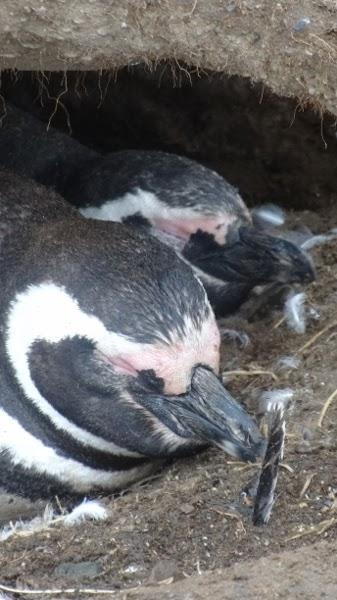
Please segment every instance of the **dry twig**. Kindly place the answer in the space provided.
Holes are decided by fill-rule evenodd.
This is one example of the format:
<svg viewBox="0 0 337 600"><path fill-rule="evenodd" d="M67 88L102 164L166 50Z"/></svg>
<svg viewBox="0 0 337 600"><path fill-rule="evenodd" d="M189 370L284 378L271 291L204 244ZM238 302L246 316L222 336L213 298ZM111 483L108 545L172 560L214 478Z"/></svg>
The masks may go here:
<svg viewBox="0 0 337 600"><path fill-rule="evenodd" d="M314 534L318 536L324 533L331 527L337 523L337 518L333 516L333 518L319 522L317 525L310 527L286 539L287 542L295 540L305 536Z"/></svg>
<svg viewBox="0 0 337 600"><path fill-rule="evenodd" d="M275 330L279 328L284 322L286 318L284 315L274 324L274 325L272 329Z"/></svg>
<svg viewBox="0 0 337 600"><path fill-rule="evenodd" d="M333 322L324 327L323 329L318 332L307 341L304 345L300 347L297 351L298 354L303 352L305 350L312 346L316 341L318 339L325 333L331 329L337 326L337 321L333 321Z"/></svg>
<svg viewBox="0 0 337 600"><path fill-rule="evenodd" d="M254 376L265 375L269 376L275 381L279 380L278 379L274 372L266 370L260 369L251 370L237 369L239 370L224 371L222 374L223 377L230 376Z"/></svg>
<svg viewBox="0 0 337 600"><path fill-rule="evenodd" d="M337 389L335 389L333 393L328 397L323 406L317 423L318 427L321 428L323 420L326 414L329 407L337 395Z"/></svg>
<svg viewBox="0 0 337 600"><path fill-rule="evenodd" d="M315 476L315 473L312 473L308 475L305 481L299 494L299 498L301 498L304 496L308 489L314 476Z"/></svg>
<svg viewBox="0 0 337 600"><path fill-rule="evenodd" d="M115 595L117 591L110 589L82 588L67 588L45 589L16 588L0 584L0 591L11 593L18 595L37 595L43 597L53 595L77 594L98 595ZM130 588L126 591L134 591L138 588Z"/></svg>

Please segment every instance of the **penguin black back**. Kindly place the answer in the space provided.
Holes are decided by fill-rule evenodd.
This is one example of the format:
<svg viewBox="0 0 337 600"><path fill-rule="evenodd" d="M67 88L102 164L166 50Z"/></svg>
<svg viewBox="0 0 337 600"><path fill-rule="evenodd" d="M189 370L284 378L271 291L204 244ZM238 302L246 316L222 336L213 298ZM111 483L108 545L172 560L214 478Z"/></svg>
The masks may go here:
<svg viewBox="0 0 337 600"><path fill-rule="evenodd" d="M64 193L69 177L74 175L77 170L82 168L100 155L95 152L83 146L70 136L60 132L53 128L48 129L47 126L27 113L7 103L6 112L2 120L0 131L0 163L6 168L26 177L31 178L54 189L60 193Z"/></svg>
<svg viewBox="0 0 337 600"><path fill-rule="evenodd" d="M162 336L166 327L169 332L170 326L182 327L185 314L189 313L192 319L201 319L209 314L210 309L202 285L196 285L190 269L171 249L154 239L124 225L99 221L89 221L75 214L75 219L60 219L45 226L30 225L18 239L8 240L2 255L13 256L10 271L16 270L16 277L8 289L9 295L32 284L37 284L49 277L54 283L68 288L87 312L94 311L104 321L125 335L134 334L144 339L148 337ZM162 310L166 315L166 321L162 321Z"/></svg>
<svg viewBox="0 0 337 600"><path fill-rule="evenodd" d="M13 233L20 228L30 226L33 224L42 224L61 219L66 219L77 218L78 214L62 197L52 190L31 180L4 169L0 169L0 244L5 236Z"/></svg>

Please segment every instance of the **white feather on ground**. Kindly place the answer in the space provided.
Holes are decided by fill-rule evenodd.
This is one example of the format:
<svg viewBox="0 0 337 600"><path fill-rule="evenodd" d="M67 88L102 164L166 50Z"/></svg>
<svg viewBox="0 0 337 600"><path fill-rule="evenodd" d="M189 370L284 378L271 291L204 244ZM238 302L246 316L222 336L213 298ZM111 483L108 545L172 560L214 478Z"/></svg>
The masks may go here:
<svg viewBox="0 0 337 600"><path fill-rule="evenodd" d="M6 524L0 532L0 541L4 541L15 534L19 533L21 535L29 535L43 530L49 527L49 525L56 519L53 508L49 505L47 505L42 515L35 517L29 521L17 521L14 523L11 521L7 526Z"/></svg>
<svg viewBox="0 0 337 600"><path fill-rule="evenodd" d="M238 342L241 347L243 348L247 347L250 343L250 339L248 335L248 334L243 331L239 331L222 327L220 327L220 331L222 338L226 337L232 341L234 341Z"/></svg>
<svg viewBox="0 0 337 600"><path fill-rule="evenodd" d="M266 204L256 208L252 212L254 217L256 217L267 224L271 225L275 227L278 227L284 224L285 220L284 212L281 208L276 205L270 204Z"/></svg>
<svg viewBox="0 0 337 600"><path fill-rule="evenodd" d="M283 460L285 431L285 414L282 408L270 413L269 418L270 419L268 442L265 456L262 465L261 472L257 488L253 512L253 525L264 525L268 523L275 500L275 494L278 478L279 464Z"/></svg>
<svg viewBox="0 0 337 600"><path fill-rule="evenodd" d="M290 388L284 388L282 389L276 389L263 392L260 398L258 412L260 415L264 415L268 416L268 413L272 413L278 410L282 410L284 411L288 409L294 396L294 391Z"/></svg>
<svg viewBox="0 0 337 600"><path fill-rule="evenodd" d="M75 507L71 512L60 515L56 514L53 508L49 505L47 505L43 514L34 518L29 521L23 521L11 522L0 530L0 543L15 535L20 536L28 536L50 528L56 525L69 526L77 525L87 520L104 520L108 518L108 511L99 501L92 501L84 499L81 504Z"/></svg>
<svg viewBox="0 0 337 600"><path fill-rule="evenodd" d="M293 391L289 388L268 391L263 393L260 400L260 411L266 419L268 424L268 441L265 456L262 463L261 471L257 487L252 517L254 525L263 525L267 524L270 518L275 499L275 494L278 477L279 465L283 458L285 434L285 416L288 408L293 397Z"/></svg>
<svg viewBox="0 0 337 600"><path fill-rule="evenodd" d="M107 519L108 515L108 510L97 501L92 501L84 499L82 503L73 509L69 514L65 515L63 522L64 526L70 526L75 525L87 520L92 520L99 521Z"/></svg>
<svg viewBox="0 0 337 600"><path fill-rule="evenodd" d="M337 238L337 230L336 228L329 230L326 234L322 234L314 235L306 240L301 244L301 248L304 250L309 250L315 247L316 246L322 245L332 240Z"/></svg>
<svg viewBox="0 0 337 600"><path fill-rule="evenodd" d="M306 319L305 302L306 296L304 292L301 292L297 294L291 294L287 299L285 303L284 310L284 314L288 327L296 332L296 333L301 334L305 333L306 329Z"/></svg>
<svg viewBox="0 0 337 600"><path fill-rule="evenodd" d="M281 356L276 362L276 368L281 369L296 369L299 367L300 363L301 362L299 357L291 355L284 355L286 356Z"/></svg>

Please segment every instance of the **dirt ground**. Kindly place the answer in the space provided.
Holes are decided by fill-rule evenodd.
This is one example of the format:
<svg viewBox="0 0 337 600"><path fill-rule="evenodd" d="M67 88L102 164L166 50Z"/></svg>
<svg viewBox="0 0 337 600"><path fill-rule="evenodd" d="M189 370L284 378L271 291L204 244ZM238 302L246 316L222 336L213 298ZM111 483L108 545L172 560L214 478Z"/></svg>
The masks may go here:
<svg viewBox="0 0 337 600"><path fill-rule="evenodd" d="M290 331L284 323L278 324L283 313L276 311L253 323L237 317L220 324L237 328L249 333L251 343L245 348L225 338L222 350L224 378L229 389L254 413L259 395L266 390L289 387L295 391L295 404L288 423L285 458L278 485L278 498L268 527L256 528L251 524L251 507L246 505L240 491L256 472L257 467L230 460L218 450L209 450L193 458L178 461L165 469L155 478L117 497L102 499L111 513L107 522L84 524L75 528L57 528L25 537L15 536L0 544L0 581L4 586L42 590L39 596L20 593L20 598L103 598L112 596L122 600L137 598L177 600L222 599L336 598L337 582L336 536L337 526L337 399L333 399L320 428L318 422L323 405L337 387L337 322L335 314L337 299L337 240L312 250L317 270L317 280L307 291L307 305L318 318L309 320L306 333L302 335ZM335 129L331 121L325 135L329 147L325 149L319 117L310 112L296 114L295 123L290 122L297 104L271 96L259 103L261 90L251 89L248 82L231 81L225 89L216 81L212 88L202 79L193 92L172 91L165 106L159 89L142 87L139 91L138 129L134 124L131 100L136 88L127 80L100 111L92 98L84 102L85 93L64 98L71 116L75 135L84 142L103 151L115 149L122 145L156 147L179 151L209 163L242 188L246 201L275 201L288 206L288 225L305 224L317 234L337 226L335 172L336 148ZM125 109L120 115L122 124L131 121L124 143L118 125L118 97L129 86ZM31 102L31 89L15 93L7 88L8 98L19 96L23 104ZM291 356L298 360L297 368L286 368L280 359ZM51 114L48 103L44 110L35 108L41 118ZM153 125L146 139L143 134L150 121ZM237 370L245 372L238 375L225 373ZM107 118L110 110L114 116L109 124ZM59 594L42 591L60 589ZM109 594L99 594L101 589L110 590ZM64 588L73 588L73 593L63 592ZM64 129L64 122L55 120Z"/></svg>
<svg viewBox="0 0 337 600"><path fill-rule="evenodd" d="M296 97L337 115L335 87L337 67L336 22L337 9L335 0L234 0L109 0L108 6L105 0L38 0L2 0L0 7L0 68L40 71L42 79L46 70L65 72L71 70L117 70L122 67L146 62L151 67L168 58L177 73L186 71L186 64L198 70L209 69L230 75L240 75L262 83L280 95Z"/></svg>
<svg viewBox="0 0 337 600"><path fill-rule="evenodd" d="M248 323L237 318L226 322L242 329L250 335L251 343L242 349L233 341L223 341L223 372L240 369L248 372L240 375L224 375L229 388L253 411L260 392L274 388L291 387L295 392L296 402L288 424L285 458L278 486L278 497L270 523L266 528L256 528L251 523L251 509L239 494L257 468L230 460L217 450L210 450L194 458L179 461L167 468L154 480L135 487L127 493L116 498L104 498L110 513L108 522L83 525L69 529L55 529L25 537L14 537L0 544L1 583L37 589L70 587L103 588L119 591L145 584L152 587L138 597L159 598L203 598L198 586L223 580L216 569L233 568L228 577L233 581L224 596L214 590L216 598L239 598L265 586L270 598L283 597L279 588L287 582L287 589L305 593L308 583L307 575L302 577L312 553L316 562L320 559L331 579L333 571L326 567L336 549L335 539L337 528L337 443L336 438L337 400L331 403L320 429L317 422L324 403L337 386L336 366L337 358L335 309L337 297L337 241L313 250L318 278L307 292L308 305L319 312L320 318L309 322L307 331L303 336L291 332L284 323L276 327L282 313L275 313L260 322ZM289 221L304 223L319 232L337 225L337 216L332 209L321 214L309 212L292 213ZM278 361L283 356L295 356L300 362L296 369L283 368ZM325 332L302 351L301 347L325 328ZM280 570L285 560L286 575L275 574L276 568ZM258 580L260 559L263 565L263 579ZM326 573L319 568L319 583ZM257 370L267 372L259 375L248 373ZM75 598L91 596L77 592ZM162 580L167 586L155 587ZM254 584L250 583L250 570ZM337 575L334 584L337 590Z"/></svg>

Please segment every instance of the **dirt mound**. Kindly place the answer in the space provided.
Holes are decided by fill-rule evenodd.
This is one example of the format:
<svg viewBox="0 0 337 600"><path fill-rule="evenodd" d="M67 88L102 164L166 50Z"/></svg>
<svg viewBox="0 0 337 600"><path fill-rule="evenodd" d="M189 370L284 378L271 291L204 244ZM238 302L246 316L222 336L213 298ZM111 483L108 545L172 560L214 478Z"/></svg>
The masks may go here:
<svg viewBox="0 0 337 600"><path fill-rule="evenodd" d="M186 65L198 70L209 69L231 75L240 75L262 83L280 95L297 97L300 101L337 114L335 84L337 76L336 3L332 0L311 1L307 0L276 2L272 0L213 0L206 2L195 0L163 0L156 2L149 0L110 0L108 7L105 1L85 0L67 3L62 0L26 0L24 4L19 0L2 0L0 8L0 68L42 71L53 70L116 70L121 67L143 61L152 66L164 59L170 59L174 72L186 71Z"/></svg>

